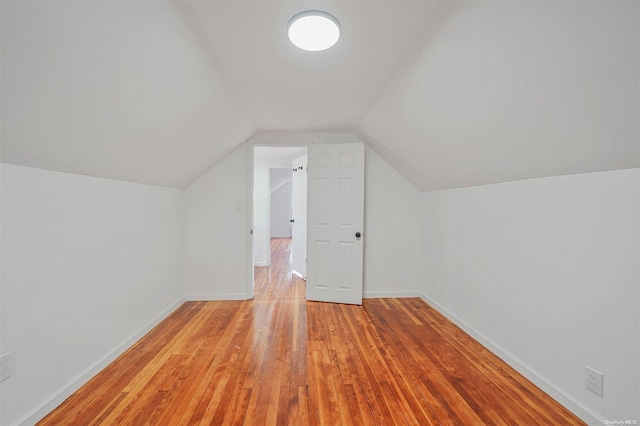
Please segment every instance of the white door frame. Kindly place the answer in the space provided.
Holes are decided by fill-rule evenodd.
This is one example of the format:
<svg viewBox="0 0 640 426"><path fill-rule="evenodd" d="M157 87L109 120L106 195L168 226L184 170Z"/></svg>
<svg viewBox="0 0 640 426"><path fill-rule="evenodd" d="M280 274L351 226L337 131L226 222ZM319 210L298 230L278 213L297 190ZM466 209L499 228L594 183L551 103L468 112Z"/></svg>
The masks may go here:
<svg viewBox="0 0 640 426"><path fill-rule="evenodd" d="M279 148L307 148L311 144L298 141L294 143L276 143L276 140L272 143L267 143L249 140L247 151L248 172L247 177L248 181L247 202L247 222L248 226L246 242L246 262L247 266L246 277L246 288L248 298L252 299L255 293L254 284L254 237L255 233L253 228L254 224L254 205L253 201L254 185L254 170L255 166L254 147ZM268 237L272 234L268 225L266 230ZM270 200L267 200L267 208L270 208ZM267 211L268 219L271 212ZM270 257L268 257L268 263L271 263Z"/></svg>
<svg viewBox="0 0 640 426"><path fill-rule="evenodd" d="M248 189L246 192L246 222L248 229L246 233L245 248L245 261L247 265L246 274L246 293L248 299L253 299L254 295L254 272L253 233L253 196L254 164L254 144L248 144L247 149L247 155Z"/></svg>
<svg viewBox="0 0 640 426"><path fill-rule="evenodd" d="M254 298L254 279L253 246L253 206L254 154L254 147L262 146L267 147L308 147L314 144L364 142L353 133L295 132L258 132L247 140L247 172L248 190L246 196L246 218L247 222L246 243L246 294L249 299Z"/></svg>

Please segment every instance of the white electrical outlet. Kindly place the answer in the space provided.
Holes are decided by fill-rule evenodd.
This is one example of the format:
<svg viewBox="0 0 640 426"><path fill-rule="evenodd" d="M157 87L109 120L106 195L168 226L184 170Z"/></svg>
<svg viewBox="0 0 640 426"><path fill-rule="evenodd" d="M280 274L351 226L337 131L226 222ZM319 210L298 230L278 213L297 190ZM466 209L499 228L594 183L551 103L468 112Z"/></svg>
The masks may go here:
<svg viewBox="0 0 640 426"><path fill-rule="evenodd" d="M0 382L1 382L11 377L12 371L12 353L8 353L1 356L0 359Z"/></svg>
<svg viewBox="0 0 640 426"><path fill-rule="evenodd" d="M585 384L587 389L603 398L603 374L585 365Z"/></svg>

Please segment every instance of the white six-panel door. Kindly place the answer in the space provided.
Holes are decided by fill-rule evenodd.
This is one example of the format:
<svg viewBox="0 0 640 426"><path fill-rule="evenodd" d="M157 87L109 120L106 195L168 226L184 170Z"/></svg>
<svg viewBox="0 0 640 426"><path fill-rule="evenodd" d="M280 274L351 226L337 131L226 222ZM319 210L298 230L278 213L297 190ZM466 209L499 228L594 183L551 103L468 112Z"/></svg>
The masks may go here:
<svg viewBox="0 0 640 426"><path fill-rule="evenodd" d="M292 179L293 183L292 196L292 271L301 277L306 279L307 245L306 245L307 231L306 227L307 217L307 154L293 161L293 172Z"/></svg>
<svg viewBox="0 0 640 426"><path fill-rule="evenodd" d="M363 237L364 181L364 145L360 143L315 145L309 147L308 181L307 236L307 300L357 304L362 304L363 272Z"/></svg>

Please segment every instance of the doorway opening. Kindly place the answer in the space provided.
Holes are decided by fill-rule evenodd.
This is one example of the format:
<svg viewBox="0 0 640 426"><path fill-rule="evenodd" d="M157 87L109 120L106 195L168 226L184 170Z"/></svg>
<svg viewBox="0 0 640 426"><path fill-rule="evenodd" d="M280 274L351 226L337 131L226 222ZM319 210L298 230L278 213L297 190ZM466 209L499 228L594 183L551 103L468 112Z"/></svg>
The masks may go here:
<svg viewBox="0 0 640 426"><path fill-rule="evenodd" d="M257 298L262 294L271 294L265 287L283 284L274 282L277 277L272 277L271 268L281 274L286 270L287 275L293 274L305 278L305 271L300 269L302 258L306 267L306 253L301 253L301 249L306 252L306 234L305 221L301 213L306 212L306 178L303 183L300 177L306 174L306 165L297 164L302 157L306 158L307 148L303 146L296 147L254 146L253 151L253 254L254 280L254 294ZM291 282L290 277L281 277L286 282ZM305 195L304 200L300 199L301 194ZM283 264L286 260L288 267Z"/></svg>
<svg viewBox="0 0 640 426"><path fill-rule="evenodd" d="M271 261L270 196L267 196L269 183L268 170L275 167L287 167L290 160L293 174L291 231L292 237L291 268L293 273L306 278L305 300L353 304L362 304L363 284L364 164L365 148L363 142L345 142L335 141L314 143L304 146L295 147L259 146L254 145L252 150L253 166L250 170L253 174L252 208L250 212L253 228L248 240L248 251L251 279L247 281L254 287L249 292L253 297L255 285L254 275L255 269L264 266L269 267ZM294 208L296 188L304 188L305 195L299 203L303 218L299 220ZM308 165L295 163L294 156L282 158L286 150L299 150L296 155L308 152L297 159L308 161ZM303 250L300 255L296 255L298 246ZM302 179L296 187L296 175ZM299 224L302 229L296 230Z"/></svg>

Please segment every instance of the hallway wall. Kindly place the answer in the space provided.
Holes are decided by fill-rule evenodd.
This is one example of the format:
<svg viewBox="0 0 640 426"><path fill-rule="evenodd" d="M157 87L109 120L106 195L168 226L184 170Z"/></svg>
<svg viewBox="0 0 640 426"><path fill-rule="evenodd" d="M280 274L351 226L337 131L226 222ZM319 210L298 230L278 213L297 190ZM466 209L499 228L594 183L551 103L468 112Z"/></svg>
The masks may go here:
<svg viewBox="0 0 640 426"><path fill-rule="evenodd" d="M292 229L290 219L292 216L291 198L292 192L292 182L287 182L271 193L270 210L270 220L271 238L291 238L292 234Z"/></svg>

